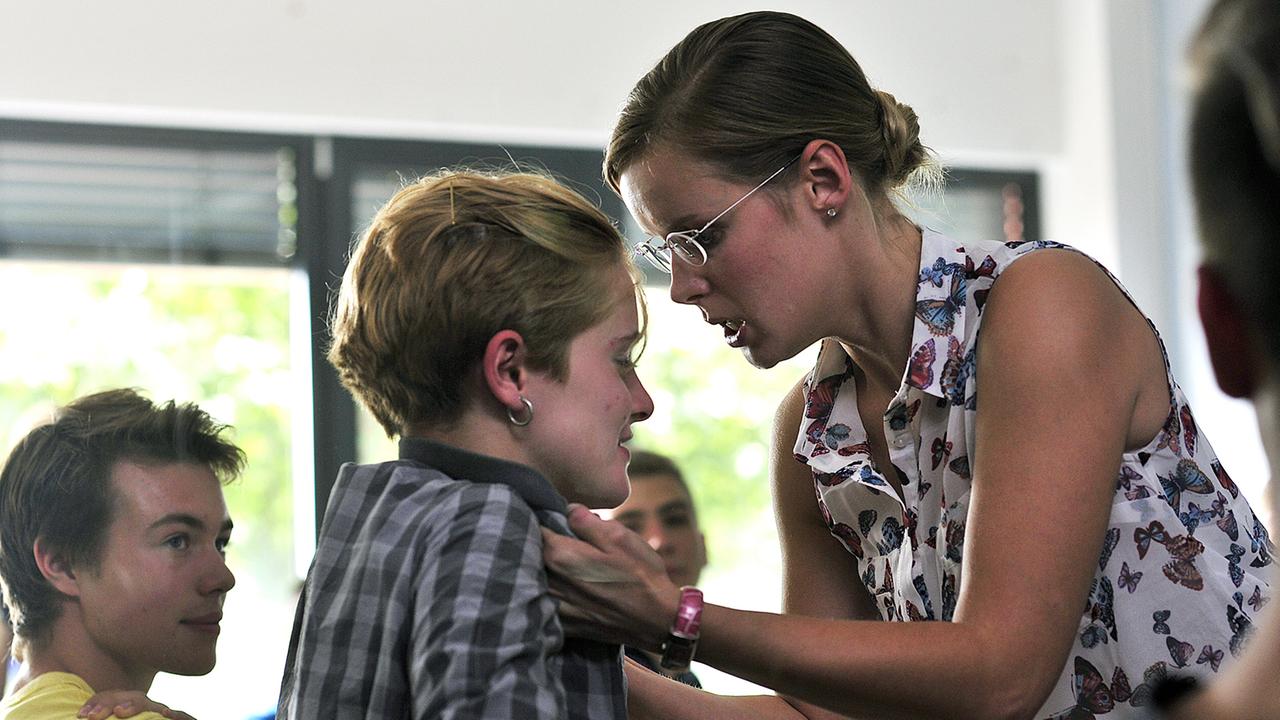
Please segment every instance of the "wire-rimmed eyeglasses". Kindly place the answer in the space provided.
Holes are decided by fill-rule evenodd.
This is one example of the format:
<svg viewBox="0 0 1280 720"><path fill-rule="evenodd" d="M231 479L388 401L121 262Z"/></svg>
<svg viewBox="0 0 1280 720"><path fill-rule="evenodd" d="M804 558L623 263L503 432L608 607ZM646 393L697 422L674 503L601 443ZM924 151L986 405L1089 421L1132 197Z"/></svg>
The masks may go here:
<svg viewBox="0 0 1280 720"><path fill-rule="evenodd" d="M784 171L801 156L797 155L775 171L761 182L724 210L715 216L701 228L694 230L674 231L666 235L664 239L651 236L647 241L636 245L634 253L642 256L664 273L672 273L672 254L693 266L702 266L708 261L707 249L696 239L715 223Z"/></svg>

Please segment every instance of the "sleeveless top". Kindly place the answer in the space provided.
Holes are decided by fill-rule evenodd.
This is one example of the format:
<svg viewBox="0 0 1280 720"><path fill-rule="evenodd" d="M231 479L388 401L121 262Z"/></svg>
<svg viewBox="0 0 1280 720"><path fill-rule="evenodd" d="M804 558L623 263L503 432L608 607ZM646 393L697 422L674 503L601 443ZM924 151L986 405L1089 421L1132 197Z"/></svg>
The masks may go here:
<svg viewBox="0 0 1280 720"><path fill-rule="evenodd" d="M1072 248L1048 241L962 245L926 228L923 239L911 355L901 386L882 418L891 463L902 487L902 501L873 463L857 409L851 362L838 343L826 341L805 386L805 413L793 453L812 470L819 509L832 535L857 559L863 582L885 621L951 620L964 576L963 540L969 511L976 410L980 401L976 373L977 340L985 299L996 277L1016 259L1043 248ZM1108 527L1087 604L1080 617L1074 643L1058 681L1037 717L1069 716L1072 712L1130 718L1151 701L1151 689L1166 675L1208 675L1224 669L1239 654L1255 613L1271 598L1266 572L1274 546L1197 426L1184 394L1173 379L1162 340L1171 404L1164 428L1142 449L1122 455Z"/></svg>

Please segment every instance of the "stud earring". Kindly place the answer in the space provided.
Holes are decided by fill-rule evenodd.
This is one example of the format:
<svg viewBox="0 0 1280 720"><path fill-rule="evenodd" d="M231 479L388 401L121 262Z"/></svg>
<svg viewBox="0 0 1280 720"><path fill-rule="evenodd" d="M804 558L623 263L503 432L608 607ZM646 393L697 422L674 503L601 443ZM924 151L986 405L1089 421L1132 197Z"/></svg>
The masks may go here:
<svg viewBox="0 0 1280 720"><path fill-rule="evenodd" d="M826 213L829 218L834 218L837 214L837 209L833 207L826 209Z"/></svg>

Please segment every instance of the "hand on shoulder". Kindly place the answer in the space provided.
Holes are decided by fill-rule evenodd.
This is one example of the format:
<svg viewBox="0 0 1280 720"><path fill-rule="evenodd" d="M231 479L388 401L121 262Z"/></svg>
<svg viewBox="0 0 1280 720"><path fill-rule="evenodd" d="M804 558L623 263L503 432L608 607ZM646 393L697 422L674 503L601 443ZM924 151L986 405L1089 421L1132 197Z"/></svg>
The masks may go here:
<svg viewBox="0 0 1280 720"><path fill-rule="evenodd" d="M150 699L145 693L137 691L109 690L94 694L78 712L77 717L89 720L106 720L110 718L129 718L149 713L153 713L174 720L196 720L191 715Z"/></svg>

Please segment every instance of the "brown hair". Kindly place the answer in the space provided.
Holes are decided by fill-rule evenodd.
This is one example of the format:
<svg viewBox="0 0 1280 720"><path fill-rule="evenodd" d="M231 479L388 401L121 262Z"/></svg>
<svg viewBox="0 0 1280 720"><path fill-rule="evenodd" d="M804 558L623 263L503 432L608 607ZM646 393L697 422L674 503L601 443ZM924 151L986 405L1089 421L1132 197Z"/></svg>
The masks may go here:
<svg viewBox="0 0 1280 720"><path fill-rule="evenodd" d="M692 502L692 494L682 473L674 461L668 457L651 451L637 449L632 451L631 457L628 467L628 475L634 481L637 477L648 476L664 476L673 478L682 489Z"/></svg>
<svg viewBox="0 0 1280 720"><path fill-rule="evenodd" d="M1219 270L1227 285L1258 328L1270 358L1280 358L1280 210L1280 6L1273 0L1222 0L1213 6L1193 45L1192 57L1197 76L1190 131L1190 166L1205 263Z"/></svg>
<svg viewBox="0 0 1280 720"><path fill-rule="evenodd" d="M634 87L617 122L603 163L606 180L617 191L622 173L653 148L663 144L719 168L729 178L755 183L799 154L812 139L823 138L839 144L849 164L869 191L897 191L915 177L935 181L940 173L930 151L920 142L918 118L912 109L885 92L873 89L854 57L827 32L798 16L763 10L716 20L697 27L667 53Z"/></svg>
<svg viewBox="0 0 1280 720"><path fill-rule="evenodd" d="M194 404L155 404L130 389L116 389L85 396L57 410L50 421L35 428L17 443L0 471L0 580L15 636L24 643L43 643L60 610L59 592L44 578L35 561L32 547L37 539L52 552L61 555L71 566L93 568L100 558L107 531L113 520L114 500L110 481L115 464L124 460L152 463L192 463L209 467L224 483L237 476L243 467L244 453L221 435L225 428Z"/></svg>
<svg viewBox="0 0 1280 720"><path fill-rule="evenodd" d="M466 408L468 381L492 336L505 328L520 332L527 344L529 365L562 380L567 370L567 349L572 338L604 319L612 308L609 271L622 266L632 275L636 300L644 306L637 273L618 231L603 213L584 198L550 178L532 173L483 173L475 171L448 171L423 178L403 188L380 210L357 244L344 276L332 325L333 340L328 356L346 387L367 406L390 437L414 423L445 424L455 421Z"/></svg>

